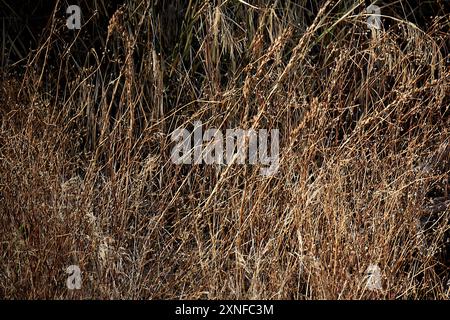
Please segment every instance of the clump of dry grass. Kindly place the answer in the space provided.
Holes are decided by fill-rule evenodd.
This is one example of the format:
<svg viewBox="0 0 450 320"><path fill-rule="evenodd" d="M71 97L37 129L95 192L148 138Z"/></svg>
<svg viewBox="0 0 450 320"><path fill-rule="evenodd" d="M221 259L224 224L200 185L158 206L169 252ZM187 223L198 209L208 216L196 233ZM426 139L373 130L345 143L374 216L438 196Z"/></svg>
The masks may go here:
<svg viewBox="0 0 450 320"><path fill-rule="evenodd" d="M340 299L449 298L449 174L450 168L448 36L449 16L437 16L424 28L395 15L394 7L382 7L390 26L374 35L367 32L364 4L341 0L321 2L320 8L308 7L308 2L252 1L255 8L233 1L191 1L187 4L143 0L127 2L109 17L106 9L96 13L110 22L96 38L66 30L64 21L57 14L64 4L59 1L38 48L29 54L26 72L16 75L5 69L1 80L0 177L0 296L7 298L179 298ZM176 165L170 162L170 134L175 128L191 126L196 119L213 128L278 128L280 132L280 169L274 177L260 176L258 165L232 165L226 168L203 165ZM65 268L73 263L82 269L82 290L67 291ZM382 288L374 291L367 288L366 269L372 264L380 267Z"/></svg>

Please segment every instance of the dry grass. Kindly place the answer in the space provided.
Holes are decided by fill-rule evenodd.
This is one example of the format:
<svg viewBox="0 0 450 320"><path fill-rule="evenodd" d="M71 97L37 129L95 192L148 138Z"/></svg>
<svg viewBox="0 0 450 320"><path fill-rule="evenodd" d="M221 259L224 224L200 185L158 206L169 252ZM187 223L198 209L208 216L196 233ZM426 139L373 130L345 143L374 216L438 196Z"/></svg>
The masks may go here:
<svg viewBox="0 0 450 320"><path fill-rule="evenodd" d="M448 299L450 275L449 218L450 126L448 48L449 15L435 16L426 27L407 21L393 9L403 7L403 1L381 8L390 27L376 34L367 33L364 1L322 1L320 9L311 13L306 8L308 1L249 1L256 9L237 1L189 1L184 5L142 0L128 2L111 16L98 0L92 8L83 8L85 26L78 33L65 29L64 1L59 1L36 50L29 52L25 72L15 73L4 67L0 88L0 298L92 298L363 299ZM280 169L274 177L259 176L259 166L237 164L226 167L172 164L170 133L178 127L190 127L198 119L211 128L280 128ZM381 267L383 289L373 292L366 287L365 272L371 263ZM79 264L83 278L82 290L66 289L66 266ZM96 30L95 40L86 30ZM95 28L102 20L104 28Z"/></svg>

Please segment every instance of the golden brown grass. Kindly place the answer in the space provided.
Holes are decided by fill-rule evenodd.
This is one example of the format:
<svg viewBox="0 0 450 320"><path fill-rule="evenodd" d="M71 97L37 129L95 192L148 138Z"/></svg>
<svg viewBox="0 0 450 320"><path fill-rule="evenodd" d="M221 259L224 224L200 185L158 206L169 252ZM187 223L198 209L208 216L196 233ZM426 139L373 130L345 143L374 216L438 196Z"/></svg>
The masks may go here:
<svg viewBox="0 0 450 320"><path fill-rule="evenodd" d="M85 25L80 32L65 30L63 1L58 3L37 49L29 53L26 71L17 75L4 69L0 87L0 298L69 298L354 299L448 299L450 275L449 220L450 125L448 49L449 16L435 16L426 29L391 13L384 18L391 26L376 34L367 33L364 1L323 1L320 9L311 16L305 8L307 1L251 1L255 9L237 1L190 1L185 6L143 0L129 1L112 16L83 9ZM170 133L178 127L191 127L196 119L211 128L278 128L280 132L280 169L274 177L259 176L259 166L235 165L220 167L204 165L176 165L170 162ZM383 290L371 291L366 287L365 272L371 263L381 267ZM75 264L82 268L82 290L67 290L65 267ZM84 32L106 17L110 22L96 48Z"/></svg>

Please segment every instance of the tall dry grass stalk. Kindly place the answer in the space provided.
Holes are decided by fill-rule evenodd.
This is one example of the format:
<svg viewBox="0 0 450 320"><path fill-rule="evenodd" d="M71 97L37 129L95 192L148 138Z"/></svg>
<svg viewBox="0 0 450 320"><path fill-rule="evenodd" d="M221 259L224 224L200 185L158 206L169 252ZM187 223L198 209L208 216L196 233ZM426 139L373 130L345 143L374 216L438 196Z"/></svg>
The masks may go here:
<svg viewBox="0 0 450 320"><path fill-rule="evenodd" d="M0 298L92 298L361 299L417 299L421 298L448 299L450 278L449 183L450 160L448 43L449 15L436 15L425 27L406 20L398 10L405 2L381 6L385 27L375 37L368 33L363 1L320 1L317 8L308 1L248 1L206 1L172 2L143 0L126 2L111 13L101 0L83 10L83 28L78 32L65 29L64 0L57 3L36 48L28 54L25 71L14 73L15 68L4 67L0 88ZM236 164L225 167L205 165L174 165L170 160L170 133L178 127L190 127L198 119L211 128L280 129L280 169L274 177L260 177L258 166ZM66 288L66 266L79 265L82 271L82 289L71 291ZM365 270L372 264L380 267L382 288L369 291Z"/></svg>

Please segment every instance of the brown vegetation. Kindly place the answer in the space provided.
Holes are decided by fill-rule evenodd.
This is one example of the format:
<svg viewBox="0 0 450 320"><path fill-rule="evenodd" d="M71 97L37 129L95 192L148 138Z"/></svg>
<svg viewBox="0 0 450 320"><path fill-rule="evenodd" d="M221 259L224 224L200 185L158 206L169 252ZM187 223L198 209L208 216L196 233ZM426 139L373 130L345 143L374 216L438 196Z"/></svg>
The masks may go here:
<svg viewBox="0 0 450 320"><path fill-rule="evenodd" d="M241 1L165 1L129 0L117 10L95 0L90 7L83 7L83 28L76 32L65 27L65 1L58 1L35 48L24 56L19 45L3 47L20 61L10 66L3 62L0 89L0 298L124 298L363 299L448 299L450 275L449 218L450 126L448 48L449 15L439 10L421 24L402 15L403 1L382 8L384 29L376 33L367 32L364 1L320 1L317 10L307 1L248 1L254 8ZM178 127L190 127L196 119L213 128L278 128L280 132L280 168L274 177L260 176L258 165L174 165L170 160L170 133ZM81 290L67 290L65 269L70 265L80 265L83 283ZM368 290L365 275L368 265L379 265L382 275L382 290ZM14 36L3 30L4 44Z"/></svg>

